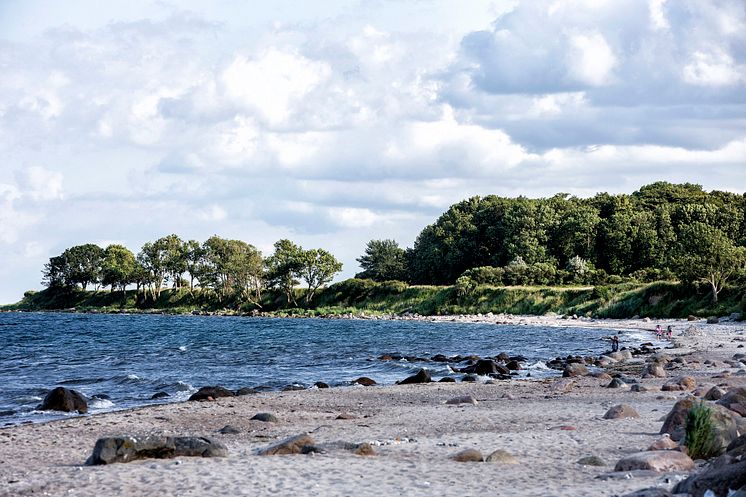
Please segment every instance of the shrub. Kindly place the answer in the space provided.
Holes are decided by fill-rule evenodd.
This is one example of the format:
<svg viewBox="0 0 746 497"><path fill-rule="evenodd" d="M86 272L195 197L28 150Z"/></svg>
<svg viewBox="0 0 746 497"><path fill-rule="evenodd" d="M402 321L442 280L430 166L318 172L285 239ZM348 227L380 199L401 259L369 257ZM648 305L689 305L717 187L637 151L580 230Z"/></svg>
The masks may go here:
<svg viewBox="0 0 746 497"><path fill-rule="evenodd" d="M687 446L689 456L693 459L705 459L717 455L719 451L715 441L711 416L711 409L701 402L689 410L686 420L684 444Z"/></svg>

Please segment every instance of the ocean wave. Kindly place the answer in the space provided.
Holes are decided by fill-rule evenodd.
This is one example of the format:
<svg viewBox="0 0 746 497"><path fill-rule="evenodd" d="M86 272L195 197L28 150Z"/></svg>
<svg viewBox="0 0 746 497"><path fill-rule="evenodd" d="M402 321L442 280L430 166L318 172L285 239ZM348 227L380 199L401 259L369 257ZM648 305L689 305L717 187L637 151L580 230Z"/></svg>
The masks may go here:
<svg viewBox="0 0 746 497"><path fill-rule="evenodd" d="M88 404L90 409L108 409L114 407L115 403L110 400L106 399L96 398L92 398Z"/></svg>

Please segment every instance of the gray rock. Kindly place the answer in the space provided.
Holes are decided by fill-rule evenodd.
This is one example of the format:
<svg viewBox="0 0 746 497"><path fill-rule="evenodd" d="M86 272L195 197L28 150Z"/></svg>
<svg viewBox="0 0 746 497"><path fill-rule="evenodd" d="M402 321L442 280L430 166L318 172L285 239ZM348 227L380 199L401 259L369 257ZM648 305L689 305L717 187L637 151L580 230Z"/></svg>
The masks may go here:
<svg viewBox="0 0 746 497"><path fill-rule="evenodd" d="M475 449L465 449L452 456L451 455L451 459L458 462L483 462L484 458L481 452Z"/></svg>
<svg viewBox="0 0 746 497"><path fill-rule="evenodd" d="M731 388L718 400L717 404L725 407L732 410L732 404L746 404L746 387L734 387L736 388Z"/></svg>
<svg viewBox="0 0 746 497"><path fill-rule="evenodd" d="M446 401L446 404L451 405L467 404L476 405L479 403L473 396L469 395L461 396L452 398Z"/></svg>
<svg viewBox="0 0 746 497"><path fill-rule="evenodd" d="M634 392L645 392L652 391L655 389L652 387L640 384L634 384L629 388Z"/></svg>
<svg viewBox="0 0 746 497"><path fill-rule="evenodd" d="M251 418L249 419L264 422L278 423L279 419L274 415L270 413L257 413Z"/></svg>
<svg viewBox="0 0 746 497"><path fill-rule="evenodd" d="M356 384L357 384L365 386L374 386L377 384L376 381L370 378L366 377L361 377L359 378L358 378L351 383Z"/></svg>
<svg viewBox="0 0 746 497"><path fill-rule="evenodd" d="M406 378L398 382L398 384L412 384L427 383L432 382L431 374L427 369L421 368L416 374Z"/></svg>
<svg viewBox="0 0 746 497"><path fill-rule="evenodd" d="M608 388L613 388L626 390L630 389L630 386L620 378L613 378L610 383L605 387Z"/></svg>
<svg viewBox="0 0 746 497"><path fill-rule="evenodd" d="M518 459L512 454L506 451L501 449L497 449L491 453L485 458L485 462L491 463L510 464L518 464Z"/></svg>
<svg viewBox="0 0 746 497"><path fill-rule="evenodd" d="M568 378L563 378L555 381L550 385L550 390L554 392L562 393L566 393L572 390L572 389L576 383L575 380Z"/></svg>
<svg viewBox="0 0 746 497"><path fill-rule="evenodd" d="M50 410L68 412L73 412L86 413L88 410L88 405L84 396L78 391L62 387L56 387L47 394L40 405L36 407L39 410Z"/></svg>
<svg viewBox="0 0 746 497"><path fill-rule="evenodd" d="M618 462L615 467L615 471L644 470L650 470L658 472L681 471L689 471L694 469L694 463L689 456L677 451L651 451L649 452L638 452L625 457Z"/></svg>
<svg viewBox="0 0 746 497"><path fill-rule="evenodd" d="M704 399L712 401L721 399L726 393L725 390L717 386L712 386L714 387L710 388L704 396Z"/></svg>
<svg viewBox="0 0 746 497"><path fill-rule="evenodd" d="M584 457L575 462L580 465L591 466L601 467L607 465L605 461L597 456L594 455L590 456Z"/></svg>
<svg viewBox="0 0 746 497"><path fill-rule="evenodd" d="M668 376L667 372L666 372L661 363L653 362L655 363L648 364L645 368L643 372L643 377L649 377L664 378Z"/></svg>
<svg viewBox="0 0 746 497"><path fill-rule="evenodd" d="M608 410L604 416L604 419L614 419L635 418L639 418L639 414L637 412L632 406L625 404L620 404L612 407Z"/></svg>
<svg viewBox="0 0 746 497"><path fill-rule="evenodd" d="M675 450L680 446L667 435L665 435L655 441L648 447L647 451L666 450Z"/></svg>
<svg viewBox="0 0 746 497"><path fill-rule="evenodd" d="M571 363L566 365L563 371L563 377L569 377L584 376L588 374L588 370L586 366L582 364L575 363Z"/></svg>
<svg viewBox="0 0 746 497"><path fill-rule="evenodd" d="M737 414L722 406L716 404L707 406L711 409L711 420L713 427L713 432L717 446L721 452L725 450L732 441L738 438L739 434L739 422L742 418ZM673 441L680 441L684 438L684 434L687 414L692 407L700 402L700 401L692 397L688 397L677 402L667 416L661 429L661 434L668 433Z"/></svg>
<svg viewBox="0 0 746 497"><path fill-rule="evenodd" d="M668 382L661 387L661 391L683 391L694 390L696 387L696 381L694 378L687 376L682 376Z"/></svg>
<svg viewBox="0 0 746 497"><path fill-rule="evenodd" d="M258 454L263 456L276 455L301 454L305 446L315 446L315 441L309 434L300 434L295 436L291 437L264 449L260 450Z"/></svg>
<svg viewBox="0 0 746 497"><path fill-rule="evenodd" d="M683 493L688 494L694 497L704 497L709 490L717 497L732 497L729 491L734 491L743 487L746 483L746 459L742 461L719 467L711 467L697 474L691 476L677 485L673 491L678 494Z"/></svg>
<svg viewBox="0 0 746 497"><path fill-rule="evenodd" d="M234 426L230 425L227 425L217 431L222 434L237 434L242 433L240 429Z"/></svg>
<svg viewBox="0 0 746 497"><path fill-rule="evenodd" d="M632 493L626 494L621 497L674 497L672 493L667 490L667 489L659 487L651 487L649 488L643 489L636 491Z"/></svg>
<svg viewBox="0 0 746 497"><path fill-rule="evenodd" d="M719 319L717 316L709 316L706 321L708 325L709 324L718 324L720 320Z"/></svg>
<svg viewBox="0 0 746 497"><path fill-rule="evenodd" d="M241 396L252 395L258 393L256 389L248 387L243 387L239 389L235 392L236 397L237 396Z"/></svg>
<svg viewBox="0 0 746 497"><path fill-rule="evenodd" d="M170 396L167 392L159 391L161 392L157 392L150 397L151 400L155 400L165 398L171 397Z"/></svg>
<svg viewBox="0 0 746 497"><path fill-rule="evenodd" d="M209 438L199 437L181 437L149 436L143 437L123 436L102 438L97 441L92 454L86 462L87 465L102 465L128 462L139 459L154 458L160 459L178 457L227 457L227 448L222 444Z"/></svg>
<svg viewBox="0 0 746 497"><path fill-rule="evenodd" d="M206 386L200 388L197 392L190 396L188 400L193 401L214 400L218 398L225 397L232 397L236 395L233 392L221 386Z"/></svg>

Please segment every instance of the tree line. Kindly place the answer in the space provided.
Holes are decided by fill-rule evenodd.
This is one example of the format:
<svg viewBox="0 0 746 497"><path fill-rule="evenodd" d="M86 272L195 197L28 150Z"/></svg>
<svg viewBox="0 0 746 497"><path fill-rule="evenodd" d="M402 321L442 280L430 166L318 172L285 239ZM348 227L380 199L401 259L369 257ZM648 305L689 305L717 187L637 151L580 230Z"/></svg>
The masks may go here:
<svg viewBox="0 0 746 497"><path fill-rule="evenodd" d="M212 236L203 243L193 240L184 241L175 233L144 244L136 255L123 245L113 244L105 248L92 244L77 245L50 259L43 269L43 284L54 289L80 287L85 291L91 286L97 289L109 286L111 293L135 285L137 293L145 299L157 300L168 283L175 289L188 288L191 292L197 286L214 290L220 298L235 297L261 306L262 292L269 287L283 291L289 305L297 305L294 289L302 281L306 283L305 302L310 303L319 288L333 279L334 275L342 270L342 264L330 253L323 249L304 249L288 240L275 242L273 254L265 259L256 247L243 241Z"/></svg>
<svg viewBox="0 0 746 497"><path fill-rule="evenodd" d="M688 283L705 282L710 287L714 303L726 283L736 275L742 275L746 260L746 196L720 191L705 192L700 185L659 182L644 186L630 195L601 193L587 199L560 193L548 198L473 197L453 205L434 222L420 232L411 248L402 249L395 240L370 240L358 261L363 270L355 277L380 281L400 280L411 284L456 285L458 292L467 292L479 285L545 285L618 283L626 279L646 281L677 279ZM340 262L323 248L306 250L289 240L276 241L273 254L266 258L252 245L239 240L229 240L214 236L203 243L170 235L145 244L137 256L120 244L103 248L89 244L69 248L44 266L44 282L48 287L110 286L112 291L133 285L146 296L157 300L164 285L170 283L175 288L211 288L222 297L232 295L259 305L265 288L281 292L287 305L297 305L295 290L302 280L306 284L305 305L310 304L317 292L343 268Z"/></svg>
<svg viewBox="0 0 746 497"><path fill-rule="evenodd" d="M399 279L415 284L456 284L464 291L478 284L503 285L537 284L542 285L619 283L625 277L643 281L677 279L688 283L703 281L710 287L714 302L727 281L743 270L746 259L746 196L720 191L705 192L700 185L657 182L643 187L630 195L601 193L589 198L580 198L561 193L548 198L530 199L525 197L509 198L495 196L473 197L453 205L433 223L422 230L411 249L402 249L392 240L376 240L369 242L365 255L358 259L364 269L358 276L380 280Z"/></svg>

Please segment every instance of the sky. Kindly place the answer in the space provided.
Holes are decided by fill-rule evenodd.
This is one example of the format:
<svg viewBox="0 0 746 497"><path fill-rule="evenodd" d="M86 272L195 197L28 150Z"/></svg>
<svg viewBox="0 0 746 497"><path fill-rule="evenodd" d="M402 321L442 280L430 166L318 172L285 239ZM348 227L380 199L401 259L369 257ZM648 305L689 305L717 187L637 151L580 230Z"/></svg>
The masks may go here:
<svg viewBox="0 0 746 497"><path fill-rule="evenodd" d="M307 248L324 247L344 262L343 278L359 272L356 261L370 239L393 238L406 247L451 204L475 195L546 197L560 191L584 197L603 191L628 194L653 181L688 182L740 193L746 191L746 3L741 0L550 0L454 2L450 0L182 1L0 0L0 304L18 301L26 289L40 289L42 264L72 245L123 243L136 253L144 243L171 233L203 241L213 234L248 241L269 256L274 242L287 237Z"/></svg>

